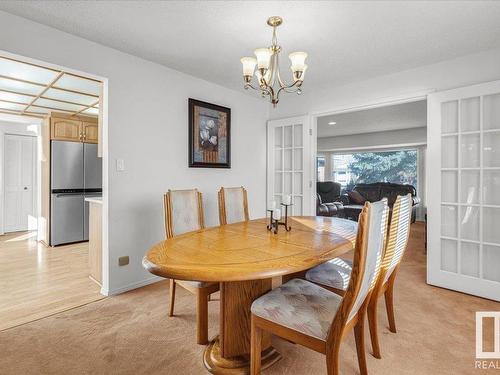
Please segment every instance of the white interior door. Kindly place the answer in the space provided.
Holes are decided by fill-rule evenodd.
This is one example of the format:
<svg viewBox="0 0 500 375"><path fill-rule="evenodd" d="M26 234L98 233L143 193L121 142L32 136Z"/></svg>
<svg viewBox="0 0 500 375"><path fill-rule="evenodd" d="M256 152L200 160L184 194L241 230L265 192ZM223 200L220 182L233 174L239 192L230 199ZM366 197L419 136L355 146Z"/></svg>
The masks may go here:
<svg viewBox="0 0 500 375"><path fill-rule="evenodd" d="M428 96L428 143L427 166L428 235L428 283L446 288L500 301L500 97L500 81L487 83L433 94Z"/></svg>
<svg viewBox="0 0 500 375"><path fill-rule="evenodd" d="M36 229L35 194L35 160L35 137L16 135L5 135L4 140L4 224L4 231L9 232L31 230Z"/></svg>
<svg viewBox="0 0 500 375"><path fill-rule="evenodd" d="M267 147L267 202L274 200L280 205L283 195L292 195L292 215L314 215L313 206L312 177L311 173L314 158L311 154L311 141L312 130L307 116L303 116L271 121L268 122Z"/></svg>

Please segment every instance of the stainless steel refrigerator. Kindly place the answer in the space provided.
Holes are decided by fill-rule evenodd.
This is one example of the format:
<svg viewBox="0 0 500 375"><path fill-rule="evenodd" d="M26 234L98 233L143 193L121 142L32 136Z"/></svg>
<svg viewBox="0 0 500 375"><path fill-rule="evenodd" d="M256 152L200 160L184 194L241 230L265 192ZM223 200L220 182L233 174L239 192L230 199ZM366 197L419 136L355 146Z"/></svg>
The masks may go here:
<svg viewBox="0 0 500 375"><path fill-rule="evenodd" d="M102 159L97 157L97 144L62 141L51 141L51 201L50 242L52 246L88 240L88 202L85 202L85 197L102 195Z"/></svg>

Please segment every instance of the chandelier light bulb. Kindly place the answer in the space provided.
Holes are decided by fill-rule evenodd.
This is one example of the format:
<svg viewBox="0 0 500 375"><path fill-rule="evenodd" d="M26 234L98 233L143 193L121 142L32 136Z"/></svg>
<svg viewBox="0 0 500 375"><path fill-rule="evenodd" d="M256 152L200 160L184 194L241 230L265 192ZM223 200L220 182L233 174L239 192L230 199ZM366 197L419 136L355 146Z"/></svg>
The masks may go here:
<svg viewBox="0 0 500 375"><path fill-rule="evenodd" d="M307 53L305 52L294 52L289 54L289 57L291 61L291 68L293 72L299 71L303 71L305 66L305 60L307 57Z"/></svg>
<svg viewBox="0 0 500 375"><path fill-rule="evenodd" d="M307 64L302 67L302 70L294 70L292 66L291 69L293 73L293 76L294 82L302 82L304 79L305 73L307 69L308 65Z"/></svg>
<svg viewBox="0 0 500 375"><path fill-rule="evenodd" d="M269 69L271 56L271 50L268 48L259 48L254 51L254 52L257 58L257 63L258 69Z"/></svg>
<svg viewBox="0 0 500 375"><path fill-rule="evenodd" d="M257 60L253 57L244 57L239 61L241 61L243 69L243 75L252 77L254 73L256 64L257 64Z"/></svg>

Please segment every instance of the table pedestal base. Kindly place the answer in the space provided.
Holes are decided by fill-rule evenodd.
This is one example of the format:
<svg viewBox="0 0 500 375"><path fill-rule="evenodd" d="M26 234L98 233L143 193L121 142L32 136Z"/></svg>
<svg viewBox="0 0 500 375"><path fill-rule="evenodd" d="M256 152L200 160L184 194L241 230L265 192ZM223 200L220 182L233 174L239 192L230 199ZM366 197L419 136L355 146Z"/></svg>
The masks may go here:
<svg viewBox="0 0 500 375"><path fill-rule="evenodd" d="M232 358L224 358L221 356L218 336L212 340L206 348L204 354L204 363L206 368L212 373L217 375L250 374L250 359L249 355L230 357ZM261 353L262 362L261 369L263 370L271 366L282 358L281 354L272 347L270 347Z"/></svg>

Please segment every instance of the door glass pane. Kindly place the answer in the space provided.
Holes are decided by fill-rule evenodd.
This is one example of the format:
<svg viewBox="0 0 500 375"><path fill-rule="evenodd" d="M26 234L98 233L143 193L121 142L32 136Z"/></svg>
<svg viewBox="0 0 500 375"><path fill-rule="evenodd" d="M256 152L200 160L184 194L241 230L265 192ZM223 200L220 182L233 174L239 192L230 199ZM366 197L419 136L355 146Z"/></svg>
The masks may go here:
<svg viewBox="0 0 500 375"><path fill-rule="evenodd" d="M500 215L500 208L483 207L483 241L491 243L500 244L500 231L499 227Z"/></svg>
<svg viewBox="0 0 500 375"><path fill-rule="evenodd" d="M282 170L282 152L284 152L280 149L276 150L275 151L275 160L274 158L275 170L277 171Z"/></svg>
<svg viewBox="0 0 500 375"><path fill-rule="evenodd" d="M276 127L275 130L275 146L278 147L282 147L282 134L283 128L281 127Z"/></svg>
<svg viewBox="0 0 500 375"><path fill-rule="evenodd" d="M460 272L465 275L476 277L479 277L479 244L465 242L461 241L461 259Z"/></svg>
<svg viewBox="0 0 500 375"><path fill-rule="evenodd" d="M461 178L461 203L474 204L478 204L479 202L480 171L479 170L475 171L466 170L462 171Z"/></svg>
<svg viewBox="0 0 500 375"><path fill-rule="evenodd" d="M453 272L457 273L457 241L455 240L441 239L441 269L444 271Z"/></svg>
<svg viewBox="0 0 500 375"><path fill-rule="evenodd" d="M303 169L303 150L299 148L293 150L294 158L294 170L299 170L299 171Z"/></svg>
<svg viewBox="0 0 500 375"><path fill-rule="evenodd" d="M284 147L292 147L293 143L292 142L293 127L291 126L285 126L284 129Z"/></svg>
<svg viewBox="0 0 500 375"><path fill-rule="evenodd" d="M457 157L457 150L458 136L448 136L442 138L442 168L455 168L458 166Z"/></svg>
<svg viewBox="0 0 500 375"><path fill-rule="evenodd" d="M284 152L284 170L287 171L291 171L292 169L292 150L290 149L285 149Z"/></svg>
<svg viewBox="0 0 500 375"><path fill-rule="evenodd" d="M461 120L460 129L461 132L472 131L478 131L480 128L480 101L479 97L472 97L474 98L462 99L460 106L460 122Z"/></svg>
<svg viewBox="0 0 500 375"><path fill-rule="evenodd" d="M483 136L483 163L484 167L500 167L500 132L494 132L492 133L488 133Z"/></svg>
<svg viewBox="0 0 500 375"><path fill-rule="evenodd" d="M500 282L500 247L496 246L484 245L483 248L483 277L488 280Z"/></svg>
<svg viewBox="0 0 500 375"><path fill-rule="evenodd" d="M483 129L500 129L500 94L496 94L492 95L488 95L483 97Z"/></svg>
<svg viewBox="0 0 500 375"><path fill-rule="evenodd" d="M295 125L294 128L294 147L302 147L303 145L303 126L301 125Z"/></svg>
<svg viewBox="0 0 500 375"><path fill-rule="evenodd" d="M460 216L461 234L461 238L464 239L478 241L479 239L479 207L463 206L459 208L461 213Z"/></svg>
<svg viewBox="0 0 500 375"><path fill-rule="evenodd" d="M461 160L461 166L465 168L468 167L479 167L480 159L479 147L480 147L480 134L463 134L461 140L461 146L460 150Z"/></svg>
<svg viewBox="0 0 500 375"><path fill-rule="evenodd" d="M458 185L457 176L457 172L453 171L442 171L442 183L441 190L442 196L441 201L444 202L457 203L457 193Z"/></svg>
<svg viewBox="0 0 500 375"><path fill-rule="evenodd" d="M458 101L452 101L450 102L442 103L441 107L442 125L442 134L450 133L454 133L458 132Z"/></svg>
<svg viewBox="0 0 500 375"><path fill-rule="evenodd" d="M500 205L500 170L483 170L483 200L484 204L495 205Z"/></svg>
<svg viewBox="0 0 500 375"><path fill-rule="evenodd" d="M457 237L457 224L458 206L449 206L443 205L441 209L441 235L447 237Z"/></svg>
<svg viewBox="0 0 500 375"><path fill-rule="evenodd" d="M292 211L293 215L302 215L303 203L302 197L300 196L294 196L293 199L292 204L293 202Z"/></svg>
<svg viewBox="0 0 500 375"><path fill-rule="evenodd" d="M274 187L275 193L282 193L282 173L275 173L275 182Z"/></svg>
<svg viewBox="0 0 500 375"><path fill-rule="evenodd" d="M302 173L298 172L300 173L294 173L294 184L293 189L295 194L302 194L303 192L303 186Z"/></svg>
<svg viewBox="0 0 500 375"><path fill-rule="evenodd" d="M292 173L288 172L289 173L284 173L284 193L287 194L292 194Z"/></svg>

